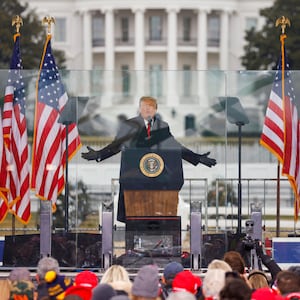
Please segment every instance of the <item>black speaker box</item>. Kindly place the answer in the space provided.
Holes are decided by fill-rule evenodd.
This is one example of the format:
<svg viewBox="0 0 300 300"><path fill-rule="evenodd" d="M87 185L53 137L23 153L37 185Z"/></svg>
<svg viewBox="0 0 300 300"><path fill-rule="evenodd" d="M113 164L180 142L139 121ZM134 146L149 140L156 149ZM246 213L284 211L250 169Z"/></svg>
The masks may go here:
<svg viewBox="0 0 300 300"><path fill-rule="evenodd" d="M224 255L227 250L227 235L222 233L218 234L203 234L202 256L202 267L207 267L210 262L215 259L222 259Z"/></svg>
<svg viewBox="0 0 300 300"><path fill-rule="evenodd" d="M101 234L79 233L78 234L72 233L56 233L52 235L52 243L51 256L58 260L60 267L79 267L84 268L101 267ZM3 266L8 267L36 267L40 257L40 234L29 234L27 235L6 236L5 240L3 262Z"/></svg>
<svg viewBox="0 0 300 300"><path fill-rule="evenodd" d="M136 253L144 256L157 257L176 257L181 255L181 217L175 216L158 217L154 216L155 217L127 217L126 224L126 231L125 235L126 243L126 252Z"/></svg>

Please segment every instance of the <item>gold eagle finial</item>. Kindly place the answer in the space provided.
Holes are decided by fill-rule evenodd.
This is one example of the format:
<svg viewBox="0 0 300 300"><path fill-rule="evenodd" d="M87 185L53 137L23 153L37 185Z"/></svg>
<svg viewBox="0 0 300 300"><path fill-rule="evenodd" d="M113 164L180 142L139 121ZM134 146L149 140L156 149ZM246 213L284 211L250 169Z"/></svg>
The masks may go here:
<svg viewBox="0 0 300 300"><path fill-rule="evenodd" d="M51 25L52 23L55 24L55 20L54 17L46 16L45 16L42 21L43 26L44 25L46 24L48 26L47 33L49 36L51 33Z"/></svg>
<svg viewBox="0 0 300 300"><path fill-rule="evenodd" d="M291 26L291 22L290 21L287 17L283 16L282 16L280 17L276 20L275 27L276 25L276 27L280 25L281 27L282 34L285 34L285 30L287 25L290 27Z"/></svg>
<svg viewBox="0 0 300 300"><path fill-rule="evenodd" d="M16 32L19 33L20 29L20 28L23 24L23 20L22 19L19 15L15 15L12 19L12 26L16 26Z"/></svg>

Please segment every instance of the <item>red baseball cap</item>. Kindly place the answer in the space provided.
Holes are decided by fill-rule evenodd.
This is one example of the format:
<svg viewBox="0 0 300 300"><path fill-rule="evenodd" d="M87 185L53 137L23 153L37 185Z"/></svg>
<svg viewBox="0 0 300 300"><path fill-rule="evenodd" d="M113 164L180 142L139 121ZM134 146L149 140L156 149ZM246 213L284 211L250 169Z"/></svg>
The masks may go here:
<svg viewBox="0 0 300 300"><path fill-rule="evenodd" d="M187 291L193 294L196 294L199 288L200 286L201 288L202 283L201 279L197 276L195 276L192 272L188 270L184 270L184 271L178 273L173 280L172 289L174 292L181 291Z"/></svg>

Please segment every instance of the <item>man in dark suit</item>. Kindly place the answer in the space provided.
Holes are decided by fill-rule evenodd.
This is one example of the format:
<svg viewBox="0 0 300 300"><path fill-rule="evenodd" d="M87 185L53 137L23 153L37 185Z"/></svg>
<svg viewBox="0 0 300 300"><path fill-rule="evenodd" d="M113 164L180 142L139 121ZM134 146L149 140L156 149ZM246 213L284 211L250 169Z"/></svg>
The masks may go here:
<svg viewBox="0 0 300 300"><path fill-rule="evenodd" d="M172 149L180 152L181 158L194 165L201 163L209 167L216 165L216 160L208 157L209 153L202 154L198 154L178 143L171 133L168 124L156 116L157 108L157 101L152 97L145 96L140 99L139 111L139 115L133 118L126 120L121 126L113 142L102 149L97 151L88 146L88 152L82 154L82 158L89 160L95 160L99 162L112 156L122 151L120 177L120 183L122 178L123 172L122 164L124 159L123 155L127 149L141 149L145 148L154 151L160 149ZM120 184L120 189L117 220L122 222L126 222L123 188L121 182Z"/></svg>

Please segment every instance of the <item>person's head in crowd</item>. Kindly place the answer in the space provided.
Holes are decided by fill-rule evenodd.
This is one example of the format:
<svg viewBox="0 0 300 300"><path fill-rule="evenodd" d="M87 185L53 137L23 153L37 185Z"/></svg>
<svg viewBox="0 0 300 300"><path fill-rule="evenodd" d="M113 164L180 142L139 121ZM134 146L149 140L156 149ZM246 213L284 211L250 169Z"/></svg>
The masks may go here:
<svg viewBox="0 0 300 300"><path fill-rule="evenodd" d="M58 261L54 258L45 256L45 257L41 258L38 263L37 265L36 280L38 284L37 289L37 295L38 299L49 299L49 297L47 283L45 280L45 276L48 271L53 271L57 274L59 274L60 270Z"/></svg>
<svg viewBox="0 0 300 300"><path fill-rule="evenodd" d="M195 295L198 293L200 286L201 288L202 283L200 278L192 273L192 272L188 270L184 270L184 271L178 273L175 277L173 281L172 287L172 291L175 292L182 291L186 291L191 293Z"/></svg>
<svg viewBox="0 0 300 300"><path fill-rule="evenodd" d="M162 278L162 282L168 286L172 286L172 283L176 275L180 272L184 270L184 269L181 263L174 261L169 263L164 267L164 269Z"/></svg>
<svg viewBox="0 0 300 300"><path fill-rule="evenodd" d="M10 300L19 299L34 300L34 289L35 291L34 284L29 280L16 280L11 282L10 293L9 298Z"/></svg>
<svg viewBox="0 0 300 300"><path fill-rule="evenodd" d="M153 118L155 115L157 111L157 100L154 98L150 96L144 96L140 98L139 111L140 115L145 119L149 118L149 117Z"/></svg>
<svg viewBox="0 0 300 300"><path fill-rule="evenodd" d="M8 278L11 282L15 281L19 281L23 280L27 281L31 281L31 276L30 272L27 268L23 267L18 267L11 270L11 271L8 277Z"/></svg>
<svg viewBox="0 0 300 300"><path fill-rule="evenodd" d="M280 294L284 296L290 293L299 292L300 292L300 276L298 275L294 272L286 270L283 270L278 273L275 280L276 286L280 293Z"/></svg>
<svg viewBox="0 0 300 300"><path fill-rule="evenodd" d="M96 274L90 271L86 270L87 271L83 271L76 275L74 281L73 285L68 288L65 293L65 297L73 295L78 296L82 298L82 300L90 300L92 295L92 289L97 286L98 282L98 278L97 278Z"/></svg>
<svg viewBox="0 0 300 300"><path fill-rule="evenodd" d="M221 290L219 294L219 299L222 300L250 300L251 298L252 290L242 278L233 278L225 282L224 286Z"/></svg>
<svg viewBox="0 0 300 300"><path fill-rule="evenodd" d="M161 290L160 297L165 300L172 291L172 287L173 281L176 275L180 272L184 270L184 268L182 264L178 262L174 261L173 261L169 263L164 267L163 274L160 279L161 286Z"/></svg>
<svg viewBox="0 0 300 300"><path fill-rule="evenodd" d="M91 300L109 300L113 297L118 295L117 294L116 292L112 287L112 286L106 283L99 283L92 291L92 295Z"/></svg>
<svg viewBox="0 0 300 300"><path fill-rule="evenodd" d="M110 283L116 281L121 281L130 282L130 278L128 273L126 269L123 266L119 265L112 265L105 271L100 281L100 283Z"/></svg>
<svg viewBox="0 0 300 300"><path fill-rule="evenodd" d="M245 269L246 267L245 262L240 253L236 251L229 251L225 253L223 259L225 262L229 264L232 269L232 271L236 271L237 272L241 275L245 274Z"/></svg>
<svg viewBox="0 0 300 300"><path fill-rule="evenodd" d="M226 262L223 260L217 259L212 260L210 263L209 263L207 268L208 270L211 269L222 269L226 272L228 272L232 271L232 269L230 265Z"/></svg>
<svg viewBox="0 0 300 300"><path fill-rule="evenodd" d="M63 275L58 274L54 271L48 271L45 275L46 289L47 287L49 298L50 296L50 300L60 300L64 299L65 293L67 289L73 285L73 284L72 280L68 277Z"/></svg>
<svg viewBox="0 0 300 300"><path fill-rule="evenodd" d="M167 298L167 300L195 300L197 299L195 295L189 292L185 291L180 291L178 292L171 292Z"/></svg>
<svg viewBox="0 0 300 300"><path fill-rule="evenodd" d="M203 294L206 299L210 298L211 299L219 299L219 293L224 286L225 284L225 275L226 271L222 269L208 269L204 277L202 286L202 290Z"/></svg>
<svg viewBox="0 0 300 300"><path fill-rule="evenodd" d="M74 281L74 285L86 287L92 289L98 285L98 278L96 274L95 273L88 270L86 270L81 272L76 275Z"/></svg>
<svg viewBox="0 0 300 300"><path fill-rule="evenodd" d="M253 270L249 273L248 278L248 280L250 284L250 286L254 289L258 289L269 286L269 282L266 273L260 270Z"/></svg>
<svg viewBox="0 0 300 300"><path fill-rule="evenodd" d="M252 292L251 299L252 300L273 300L280 299L275 291L268 287L262 287L264 288L260 288Z"/></svg>
<svg viewBox="0 0 300 300"><path fill-rule="evenodd" d="M51 257L47 257L45 256L39 260L37 267L37 281L44 280L45 276L48 271L53 271L57 274L61 273L60 272L59 264L57 260L55 258Z"/></svg>
<svg viewBox="0 0 300 300"><path fill-rule="evenodd" d="M141 267L136 276L133 283L132 288L132 298L133 300L144 299L144 300L149 299L155 299L158 297L160 288L159 281L159 276L158 269L156 265L146 265L142 267Z"/></svg>

